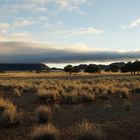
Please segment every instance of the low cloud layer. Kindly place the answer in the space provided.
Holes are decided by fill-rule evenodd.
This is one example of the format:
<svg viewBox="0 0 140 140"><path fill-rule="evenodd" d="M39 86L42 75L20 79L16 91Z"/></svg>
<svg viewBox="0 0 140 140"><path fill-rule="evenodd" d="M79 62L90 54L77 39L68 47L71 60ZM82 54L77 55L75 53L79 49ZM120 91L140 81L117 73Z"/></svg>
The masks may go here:
<svg viewBox="0 0 140 140"><path fill-rule="evenodd" d="M82 63L90 61L97 62L105 62L122 60L132 60L139 59L140 57L140 50L136 51L127 52L123 51L123 52L116 51L98 50L85 47L87 46L77 45L70 45L66 47L60 46L56 44L44 44L38 43L20 42L0 42L0 49L1 47L0 56L0 63L28 63L35 62L54 63Z"/></svg>

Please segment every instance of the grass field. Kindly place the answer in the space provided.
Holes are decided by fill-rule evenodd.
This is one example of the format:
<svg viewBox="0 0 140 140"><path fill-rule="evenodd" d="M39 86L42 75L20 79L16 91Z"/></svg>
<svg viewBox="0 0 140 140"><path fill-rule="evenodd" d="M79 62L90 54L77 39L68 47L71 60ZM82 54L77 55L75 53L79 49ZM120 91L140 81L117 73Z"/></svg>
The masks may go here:
<svg viewBox="0 0 140 140"><path fill-rule="evenodd" d="M113 74L109 73L97 74L74 74L70 75L65 73L42 73L38 74L34 73L17 72L9 73L0 74L0 140L64 140L100 140L104 139L109 140L139 140L140 138L140 75L120 74Z"/></svg>

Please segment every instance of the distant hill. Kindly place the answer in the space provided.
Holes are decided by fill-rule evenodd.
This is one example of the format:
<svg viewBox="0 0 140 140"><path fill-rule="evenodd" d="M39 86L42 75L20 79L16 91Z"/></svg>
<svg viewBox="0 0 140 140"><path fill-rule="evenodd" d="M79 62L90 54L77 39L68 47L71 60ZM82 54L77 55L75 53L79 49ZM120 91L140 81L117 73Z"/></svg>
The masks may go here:
<svg viewBox="0 0 140 140"><path fill-rule="evenodd" d="M38 71L47 70L50 68L44 64L40 63L18 63L14 64L16 63L11 64L7 63L0 63L0 71L31 71L35 70Z"/></svg>
<svg viewBox="0 0 140 140"><path fill-rule="evenodd" d="M117 63L113 63L108 66L110 66L115 65L119 67L120 68L125 66L125 63L123 62L115 62Z"/></svg>

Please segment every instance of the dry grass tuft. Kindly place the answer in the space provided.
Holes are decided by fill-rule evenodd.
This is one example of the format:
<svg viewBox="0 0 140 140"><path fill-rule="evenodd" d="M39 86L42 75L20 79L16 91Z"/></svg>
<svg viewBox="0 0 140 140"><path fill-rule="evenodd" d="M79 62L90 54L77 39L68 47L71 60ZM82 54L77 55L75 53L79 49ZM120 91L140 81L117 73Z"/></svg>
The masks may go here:
<svg viewBox="0 0 140 140"><path fill-rule="evenodd" d="M82 95L83 102L91 102L95 101L96 97L95 99L95 94L91 93L87 93Z"/></svg>
<svg viewBox="0 0 140 140"><path fill-rule="evenodd" d="M48 123L49 120L51 116L51 108L46 106L41 106L36 109L37 119L39 123Z"/></svg>
<svg viewBox="0 0 140 140"><path fill-rule="evenodd" d="M54 104L53 107L53 111L59 111L60 109L60 105L58 104Z"/></svg>
<svg viewBox="0 0 140 140"><path fill-rule="evenodd" d="M102 130L98 127L96 127L91 123L87 120L83 120L81 123L76 125L76 132L75 130L76 134L77 140L103 140L104 138L104 134Z"/></svg>
<svg viewBox="0 0 140 140"><path fill-rule="evenodd" d="M74 92L73 93L69 93L65 94L62 95L62 102L68 104L75 104L79 102L78 98L78 94Z"/></svg>
<svg viewBox="0 0 140 140"><path fill-rule="evenodd" d="M36 94L36 97L40 103L48 103L46 104L54 103L56 99L57 95L57 91L53 90L51 90L39 89Z"/></svg>
<svg viewBox="0 0 140 140"><path fill-rule="evenodd" d="M19 114L17 112L16 106L15 106L8 100L0 99L0 123L1 123L6 126L10 126L19 122Z"/></svg>
<svg viewBox="0 0 140 140"><path fill-rule="evenodd" d="M114 92L114 93L119 95L121 97L125 99L128 99L130 96L128 88L124 87L125 88L119 88L119 87L115 89Z"/></svg>
<svg viewBox="0 0 140 140"><path fill-rule="evenodd" d="M15 88L14 91L13 95L15 96L13 97L20 97L21 95L21 93L18 88Z"/></svg>
<svg viewBox="0 0 140 140"><path fill-rule="evenodd" d="M130 101L126 100L124 102L124 110L127 111L131 111L132 105Z"/></svg>
<svg viewBox="0 0 140 140"><path fill-rule="evenodd" d="M51 124L47 124L49 125L38 126L40 127L35 127L35 128L32 133L32 139L35 140L58 140L59 138L59 131L56 127Z"/></svg>

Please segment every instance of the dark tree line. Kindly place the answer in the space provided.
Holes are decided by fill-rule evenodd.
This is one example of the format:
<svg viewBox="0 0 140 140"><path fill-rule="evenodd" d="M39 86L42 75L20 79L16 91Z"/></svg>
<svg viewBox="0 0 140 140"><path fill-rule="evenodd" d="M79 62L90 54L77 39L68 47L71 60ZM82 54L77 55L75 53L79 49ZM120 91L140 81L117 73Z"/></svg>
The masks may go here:
<svg viewBox="0 0 140 140"><path fill-rule="evenodd" d="M101 70L103 70L107 72L121 72L125 73L126 72L130 72L130 73L135 75L136 74L140 74L140 61L136 60L135 62L129 62L125 64L124 62L118 63L113 63L109 65L97 65L93 64L85 65L87 64L82 64L78 66L66 65L68 66L64 67L64 71L70 73L68 74L80 72L83 71L81 72L96 73L100 73Z"/></svg>
<svg viewBox="0 0 140 140"><path fill-rule="evenodd" d="M94 64L89 64L91 65L81 65L77 66L67 65L68 66L64 67L64 71L69 73L69 74L73 73L82 72L80 71L91 73L99 73L100 71L99 66Z"/></svg>
<svg viewBox="0 0 140 140"><path fill-rule="evenodd" d="M133 62L129 62L123 67L121 69L122 72L131 72L131 74L135 74L133 75L138 74L139 76L140 72L140 61L136 60L136 61L132 63Z"/></svg>

